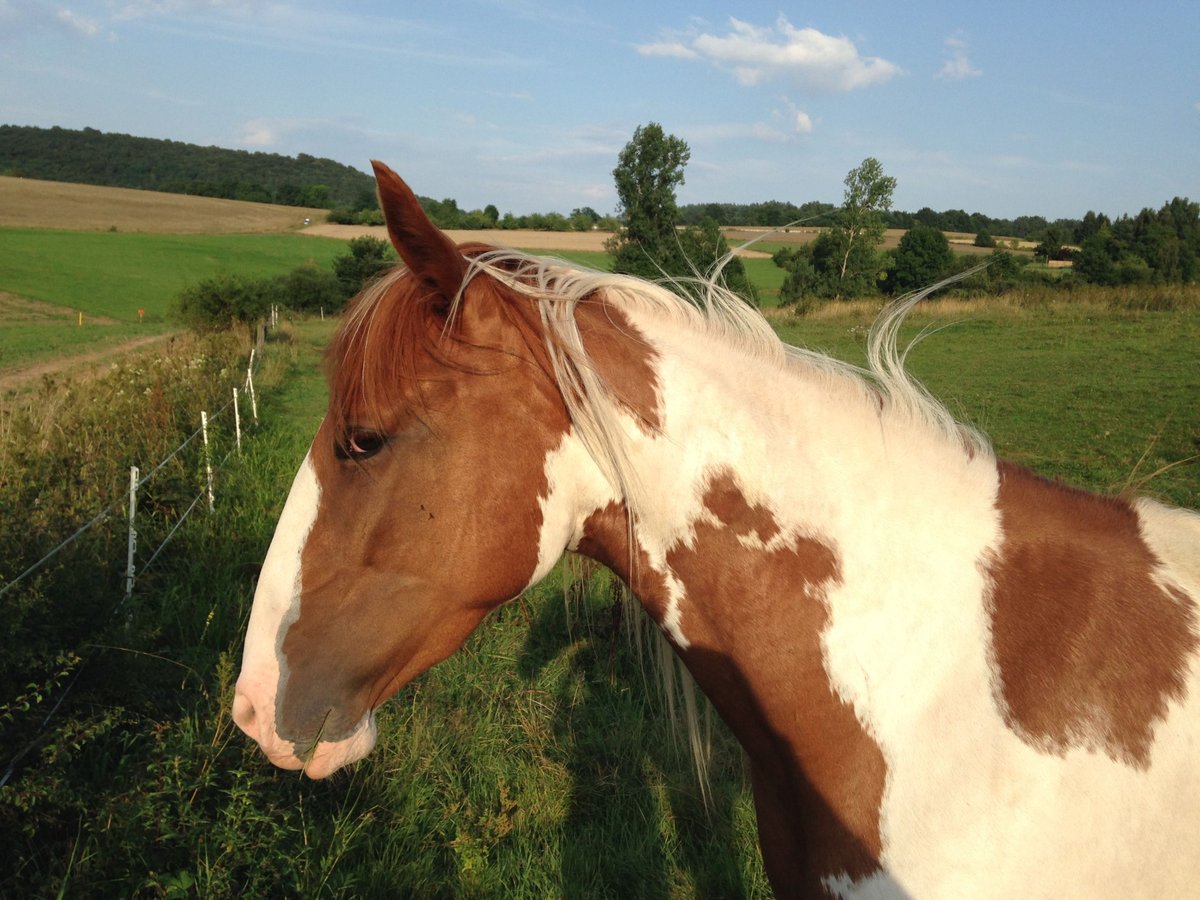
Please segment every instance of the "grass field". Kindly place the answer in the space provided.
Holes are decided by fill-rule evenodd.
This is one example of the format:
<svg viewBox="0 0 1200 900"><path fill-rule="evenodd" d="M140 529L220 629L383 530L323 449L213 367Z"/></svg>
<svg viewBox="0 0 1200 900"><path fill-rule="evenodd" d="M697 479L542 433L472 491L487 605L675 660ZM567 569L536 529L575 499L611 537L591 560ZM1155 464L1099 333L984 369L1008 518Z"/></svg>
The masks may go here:
<svg viewBox="0 0 1200 900"><path fill-rule="evenodd" d="M8 626L0 642L0 772L29 745L0 794L0 896L766 897L746 776L738 748L717 728L711 807L706 808L644 665L616 630L612 584L603 572L592 577L575 623L567 624L561 571L488 619L458 654L415 681L382 709L377 751L349 771L317 784L274 769L230 722L229 707L254 580L294 474L325 409L319 358L335 323L301 319L271 338L260 388L261 427L220 470L215 513L191 518L117 617L126 536L116 515L94 542L0 602ZM1200 507L1200 465L1183 463L1200 449L1200 310L1136 312L1083 303L1046 303L1033 307L990 301L933 303L918 309L904 329L905 341L927 328L942 328L911 351L909 366L959 417L988 431L999 453L1052 476L1101 490L1138 489L1187 506ZM192 431L195 395L226 396L226 382L244 363L226 344L178 347L173 366L130 364L104 378L0 402L0 577L4 581L115 495L128 469ZM25 287L61 306L32 308L18 297L1 306L27 318L34 331L5 331L0 345L38 340L36 328L61 328L60 353L80 353L88 339L70 319L81 273L111 267L106 290L119 291L132 266L166 291L185 259L207 273L232 265L290 268L297 253L342 252L340 242L295 236L173 238L99 233L88 236L0 231L35 256L48 247L89 257L73 280L24 259ZM775 312L772 321L786 339L858 363L877 304L841 304L800 320ZM200 464L175 461L170 487L146 498L147 511L168 523L199 482ZM137 333L124 304L95 305L95 335ZM188 380L161 381L157 368L208 377L204 392ZM69 682L76 686L45 730L40 725ZM594 252L554 250L591 265L604 262ZM0 271L9 271L10 255L0 245Z"/></svg>

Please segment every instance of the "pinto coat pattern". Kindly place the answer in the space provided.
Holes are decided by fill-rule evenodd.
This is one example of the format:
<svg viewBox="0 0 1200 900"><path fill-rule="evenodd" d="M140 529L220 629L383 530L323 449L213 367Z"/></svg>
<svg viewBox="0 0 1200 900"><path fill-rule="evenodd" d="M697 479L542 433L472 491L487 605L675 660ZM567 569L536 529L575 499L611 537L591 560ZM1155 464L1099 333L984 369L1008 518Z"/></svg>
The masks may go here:
<svg viewBox="0 0 1200 900"><path fill-rule="evenodd" d="M569 548L609 565L629 584L749 756L765 868L779 896L983 897L1186 896L1200 891L1200 612L1200 516L1144 500L1105 499L1052 483L995 458L983 437L959 425L904 374L893 344L904 305L887 315L874 334L869 372L781 344L756 313L712 284L699 284L694 303L655 285L479 245L456 247L428 221L407 184L376 163L380 197L391 237L405 264L357 298L329 353L331 405L288 498L255 595L233 717L275 763L320 778L369 753L375 738L373 710L412 678L456 650L488 611L542 578Z"/></svg>

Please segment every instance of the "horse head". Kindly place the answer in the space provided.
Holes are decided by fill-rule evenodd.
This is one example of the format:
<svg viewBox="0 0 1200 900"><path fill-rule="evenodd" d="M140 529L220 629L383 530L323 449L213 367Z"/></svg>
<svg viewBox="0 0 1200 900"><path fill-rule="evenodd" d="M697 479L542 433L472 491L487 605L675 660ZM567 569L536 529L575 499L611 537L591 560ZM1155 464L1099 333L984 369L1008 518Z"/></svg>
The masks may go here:
<svg viewBox="0 0 1200 900"><path fill-rule="evenodd" d="M233 709L235 721L277 765L321 777L369 753L376 739L372 711L417 675L455 651L490 610L521 592L554 565L570 538L564 517L548 529L545 505L550 490L545 462L568 429L568 413L550 375L534 307L512 301L511 288L471 265L489 247L458 247L432 224L409 187L386 166L374 165L389 236L405 264L357 297L329 351L330 406L290 491L262 571L252 609Z"/></svg>

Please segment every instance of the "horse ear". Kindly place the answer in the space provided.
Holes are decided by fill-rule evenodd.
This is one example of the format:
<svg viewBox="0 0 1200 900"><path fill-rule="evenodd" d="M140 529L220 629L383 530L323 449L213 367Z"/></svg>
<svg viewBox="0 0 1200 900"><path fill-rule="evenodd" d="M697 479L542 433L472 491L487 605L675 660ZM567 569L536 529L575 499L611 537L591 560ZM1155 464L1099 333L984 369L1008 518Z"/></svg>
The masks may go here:
<svg viewBox="0 0 1200 900"><path fill-rule="evenodd" d="M391 242L410 271L435 290L445 303L440 305L444 309L458 294L467 270L467 263L455 244L431 222L411 188L388 166L373 160L372 164L376 177L379 200Z"/></svg>

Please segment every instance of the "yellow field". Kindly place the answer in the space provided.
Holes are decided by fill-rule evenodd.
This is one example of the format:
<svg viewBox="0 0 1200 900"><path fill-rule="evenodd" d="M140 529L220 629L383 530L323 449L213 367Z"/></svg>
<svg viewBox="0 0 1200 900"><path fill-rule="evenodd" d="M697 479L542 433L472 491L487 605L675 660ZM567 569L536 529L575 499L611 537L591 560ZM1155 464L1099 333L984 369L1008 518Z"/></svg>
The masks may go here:
<svg viewBox="0 0 1200 900"><path fill-rule="evenodd" d="M109 230L181 234L274 233L303 230L306 220L323 222L328 211L177 194L6 177L0 177L0 227L26 227L86 231L105 231Z"/></svg>

